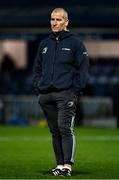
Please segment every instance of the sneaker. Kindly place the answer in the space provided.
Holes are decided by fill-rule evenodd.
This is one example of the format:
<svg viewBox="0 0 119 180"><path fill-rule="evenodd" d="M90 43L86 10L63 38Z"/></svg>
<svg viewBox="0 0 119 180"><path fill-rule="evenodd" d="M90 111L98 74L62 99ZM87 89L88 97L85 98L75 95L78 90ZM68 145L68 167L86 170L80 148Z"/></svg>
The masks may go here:
<svg viewBox="0 0 119 180"><path fill-rule="evenodd" d="M57 176L61 175L62 172L61 169L57 168L53 168L55 169L52 169L52 174L53 176Z"/></svg>
<svg viewBox="0 0 119 180"><path fill-rule="evenodd" d="M71 176L71 170L67 168L63 168L61 172L61 175L66 176Z"/></svg>

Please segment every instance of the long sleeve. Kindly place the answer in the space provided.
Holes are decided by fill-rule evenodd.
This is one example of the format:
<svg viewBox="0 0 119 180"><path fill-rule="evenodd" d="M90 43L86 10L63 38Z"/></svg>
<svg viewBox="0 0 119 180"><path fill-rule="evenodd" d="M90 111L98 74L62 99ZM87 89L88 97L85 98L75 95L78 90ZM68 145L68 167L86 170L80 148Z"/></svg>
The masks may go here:
<svg viewBox="0 0 119 180"><path fill-rule="evenodd" d="M85 47L82 42L79 42L76 47L75 54L75 69L76 69L75 73L74 86L74 90L77 95L79 95L81 92L85 87L87 83L87 81L89 78L89 59L87 51Z"/></svg>
<svg viewBox="0 0 119 180"><path fill-rule="evenodd" d="M36 95L40 94L39 93L39 88L38 87L40 82L42 71L42 63L41 50L41 46L39 46L37 54L35 60L33 70L33 85Z"/></svg>

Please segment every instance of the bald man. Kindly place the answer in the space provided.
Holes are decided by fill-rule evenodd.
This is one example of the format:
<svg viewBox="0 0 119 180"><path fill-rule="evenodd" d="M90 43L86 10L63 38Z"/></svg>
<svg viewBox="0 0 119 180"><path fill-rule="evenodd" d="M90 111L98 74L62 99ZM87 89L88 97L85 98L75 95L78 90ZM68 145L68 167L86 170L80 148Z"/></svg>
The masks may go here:
<svg viewBox="0 0 119 180"><path fill-rule="evenodd" d="M83 44L79 39L78 35L71 33L67 28L69 22L68 15L67 11L62 8L55 8L51 13L51 19L50 23L52 32L47 38L41 41L36 58L34 65L34 87L35 91L38 96L38 101L43 110L47 120L50 131L52 135L52 139L53 147L56 159L56 168L52 169L52 175L57 176L63 175L64 176L71 176L72 168L73 163L74 165L74 157L76 145L74 131L73 132L76 110L76 106L77 98L85 87L88 77L89 60L87 52Z"/></svg>

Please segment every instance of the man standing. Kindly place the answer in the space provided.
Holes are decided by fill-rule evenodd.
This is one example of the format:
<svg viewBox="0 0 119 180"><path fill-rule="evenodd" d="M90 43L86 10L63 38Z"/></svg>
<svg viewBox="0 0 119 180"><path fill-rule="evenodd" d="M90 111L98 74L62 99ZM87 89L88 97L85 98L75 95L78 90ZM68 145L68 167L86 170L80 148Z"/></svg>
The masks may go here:
<svg viewBox="0 0 119 180"><path fill-rule="evenodd" d="M40 43L35 63L34 64L34 88L38 97L39 103L41 106L47 119L48 124L52 137L53 147L57 163L56 168L51 171L54 176L62 175L67 176L71 176L72 164L74 163L75 143L75 138L73 130L76 108L76 101L82 90L85 86L88 78L88 74L89 62L87 52L82 42L80 41L78 36L68 31L67 28L69 22L68 17L67 11L62 8L55 8L51 14L51 28L52 32L49 37L45 39Z"/></svg>

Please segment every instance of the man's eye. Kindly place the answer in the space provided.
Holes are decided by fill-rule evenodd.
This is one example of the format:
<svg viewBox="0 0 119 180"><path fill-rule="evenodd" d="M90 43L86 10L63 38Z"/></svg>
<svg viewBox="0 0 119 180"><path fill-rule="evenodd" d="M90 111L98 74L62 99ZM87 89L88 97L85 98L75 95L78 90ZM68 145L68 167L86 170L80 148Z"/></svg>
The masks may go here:
<svg viewBox="0 0 119 180"><path fill-rule="evenodd" d="M57 19L51 18L51 21L56 21L54 20L58 21L61 21L61 19Z"/></svg>
<svg viewBox="0 0 119 180"><path fill-rule="evenodd" d="M57 21L61 21L61 19L56 19Z"/></svg>

